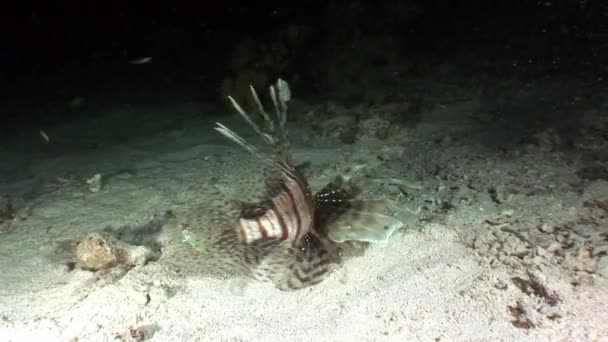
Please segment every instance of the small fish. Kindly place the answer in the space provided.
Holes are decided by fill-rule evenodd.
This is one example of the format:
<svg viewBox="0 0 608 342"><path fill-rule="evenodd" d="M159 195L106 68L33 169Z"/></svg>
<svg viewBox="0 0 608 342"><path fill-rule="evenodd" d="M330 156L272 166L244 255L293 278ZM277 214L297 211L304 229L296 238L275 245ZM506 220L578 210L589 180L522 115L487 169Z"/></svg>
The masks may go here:
<svg viewBox="0 0 608 342"><path fill-rule="evenodd" d="M150 56L146 56L148 57L142 57L134 59L128 61L128 63L135 65L146 64L152 61L152 57Z"/></svg>
<svg viewBox="0 0 608 342"><path fill-rule="evenodd" d="M42 138L46 143L50 143L50 139L48 135L45 131L41 130L39 130L39 133Z"/></svg>

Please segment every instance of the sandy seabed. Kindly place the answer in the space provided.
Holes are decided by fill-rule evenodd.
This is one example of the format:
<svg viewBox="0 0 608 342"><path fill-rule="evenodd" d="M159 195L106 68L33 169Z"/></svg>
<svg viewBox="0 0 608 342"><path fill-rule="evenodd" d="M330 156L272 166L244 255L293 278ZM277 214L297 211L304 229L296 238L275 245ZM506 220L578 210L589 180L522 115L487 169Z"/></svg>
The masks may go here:
<svg viewBox="0 0 608 342"><path fill-rule="evenodd" d="M593 174L596 160L583 158L582 150L561 151L551 144L552 131L540 131L530 142L511 145L502 151L461 132L471 128L436 119L469 114L475 101L444 106L426 114L416 125L405 127L388 140L363 139L351 145L329 143L322 147L311 146L304 137L316 134L310 130L293 128L294 154L298 160L309 160L318 171L310 183L319 187L336 169L333 164L367 164L377 182L371 191L391 201L394 215L406 224L385 243L371 245L362 255L349 258L327 280L313 287L294 292L282 292L267 284L249 284L240 291L234 291L234 280L178 276L167 267L164 256L117 276L111 272L101 274L68 267L56 251L66 241L109 227L131 227L144 225L160 213L198 196L189 184L213 176L212 172L231 174L249 171L214 163L218 154L237 159L250 157L212 131L211 126L193 115L180 124L157 122L159 126L174 128L139 134L123 141L109 139L99 144L94 135L105 135L99 125L114 126L124 116L114 113L94 122L85 121L48 128L49 143L31 139L2 146L3 161L0 194L13 202L14 214L2 219L0 234L0 341L369 341L608 341L608 256L608 180ZM91 192L85 181L99 172L105 180L100 192ZM130 109L132 117L137 117L137 109Z"/></svg>

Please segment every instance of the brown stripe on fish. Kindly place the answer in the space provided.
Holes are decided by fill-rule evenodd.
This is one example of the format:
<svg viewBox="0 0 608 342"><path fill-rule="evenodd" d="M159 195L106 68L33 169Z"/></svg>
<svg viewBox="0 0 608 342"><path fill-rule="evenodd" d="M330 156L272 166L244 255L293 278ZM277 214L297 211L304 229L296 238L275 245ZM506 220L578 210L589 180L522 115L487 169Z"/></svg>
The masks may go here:
<svg viewBox="0 0 608 342"><path fill-rule="evenodd" d="M273 200L273 210L276 210L277 214L281 227L281 237L286 240L290 234L290 229L296 225L297 225L298 218L297 211L294 216L293 207L293 202L289 199L292 198L285 193L283 192L276 196Z"/></svg>
<svg viewBox="0 0 608 342"><path fill-rule="evenodd" d="M287 190L293 200L294 210L297 214L298 223L296 232L290 241L295 242L299 242L307 234L312 231L313 215L313 209L310 192L305 180L301 177L296 177L292 178L290 177L287 183Z"/></svg>
<svg viewBox="0 0 608 342"><path fill-rule="evenodd" d="M308 183L305 178L300 176L295 179L298 185L298 190L300 190L300 196L302 196L302 200L303 201L299 202L303 209L300 218L302 222L300 223L304 229L301 230L297 239L299 241L307 234L313 230L314 218L314 204L312 199L312 195Z"/></svg>
<svg viewBox="0 0 608 342"><path fill-rule="evenodd" d="M311 232L313 220L313 205L310 190L305 179L301 175L294 174L293 176L289 175L286 175L286 181L283 185L283 194L288 198L291 205L291 216L292 222L288 227L289 234L288 239L293 243L299 245L303 236Z"/></svg>
<svg viewBox="0 0 608 342"><path fill-rule="evenodd" d="M289 240L293 242L297 239L302 226L302 220L300 206L298 203L301 199L297 197L297 191L291 191L291 186L298 190L299 186L292 180L291 185L289 182L285 185L286 187L283 197L286 197L289 204L290 211L291 215L292 223L288 228L289 235L288 233Z"/></svg>

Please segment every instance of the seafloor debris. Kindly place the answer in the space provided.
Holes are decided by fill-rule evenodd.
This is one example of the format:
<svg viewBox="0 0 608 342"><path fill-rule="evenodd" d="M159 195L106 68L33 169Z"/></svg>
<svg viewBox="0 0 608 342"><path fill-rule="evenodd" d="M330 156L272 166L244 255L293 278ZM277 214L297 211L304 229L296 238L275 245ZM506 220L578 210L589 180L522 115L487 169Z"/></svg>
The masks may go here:
<svg viewBox="0 0 608 342"><path fill-rule="evenodd" d="M73 250L74 254L75 266L86 270L95 271L107 269L115 267L126 267L128 268L145 265L148 261L156 259L158 256L153 250L145 246L130 245L118 239L108 232L93 232L74 242Z"/></svg>
<svg viewBox="0 0 608 342"><path fill-rule="evenodd" d="M550 290L543 284L540 281L533 273L527 272L526 277L512 277L511 280L520 290L528 295L533 295L544 300L544 302L551 306L555 306L561 302L560 296L554 291Z"/></svg>
<svg viewBox="0 0 608 342"><path fill-rule="evenodd" d="M64 241L56 252L58 258L66 263L70 269L77 268L92 271L99 271L117 268L129 269L145 265L149 261L157 260L160 256L161 250L159 236L165 224L169 221L173 214L168 211L156 216L151 220L143 225L133 227L129 226L113 229L109 227L101 231L91 232L76 240Z"/></svg>
<svg viewBox="0 0 608 342"><path fill-rule="evenodd" d="M11 220L15 217L15 213L16 209L13 203L10 199L3 196L0 196L0 223L3 223L5 221Z"/></svg>
<svg viewBox="0 0 608 342"><path fill-rule="evenodd" d="M87 186L88 184L88 190L93 193L96 193L100 191L103 185L103 182L101 174L97 173L92 177L90 179L86 180Z"/></svg>
<svg viewBox="0 0 608 342"><path fill-rule="evenodd" d="M375 107L361 106L348 108L332 103L330 103L325 106L318 107L313 110L310 110L306 116L305 120L311 123L312 127L316 134L326 139L336 139L346 144L352 144L359 140L366 140L370 139L385 140L393 136L402 135L405 128L395 119L403 109L398 106L373 106Z"/></svg>
<svg viewBox="0 0 608 342"><path fill-rule="evenodd" d="M513 319L511 322L515 327L523 329L530 329L536 327L536 325L529 316L524 306L521 302L517 301L507 306L507 307Z"/></svg>
<svg viewBox="0 0 608 342"><path fill-rule="evenodd" d="M18 220L25 220L29 216L30 212L30 208L23 203L23 201L18 201L8 196L0 196L0 232L8 232L12 231L15 227L14 223Z"/></svg>
<svg viewBox="0 0 608 342"><path fill-rule="evenodd" d="M129 328L122 332L115 334L115 341L128 342L139 342L144 341L150 336L146 332L145 327L139 326L130 326Z"/></svg>

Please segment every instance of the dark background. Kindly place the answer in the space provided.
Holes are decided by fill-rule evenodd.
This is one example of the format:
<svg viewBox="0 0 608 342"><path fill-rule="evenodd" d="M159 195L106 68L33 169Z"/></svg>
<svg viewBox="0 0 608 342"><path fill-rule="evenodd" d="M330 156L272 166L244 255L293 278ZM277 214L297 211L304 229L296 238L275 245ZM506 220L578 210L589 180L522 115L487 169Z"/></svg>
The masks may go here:
<svg viewBox="0 0 608 342"><path fill-rule="evenodd" d="M324 78L332 64L328 61L336 52L355 47L357 37L389 35L394 43L388 51L375 51L379 54L397 54L404 58L427 61L424 70L432 70L434 64L461 54L470 66L480 63L476 55L507 67L514 60L535 60L539 66L533 71L520 69L516 72L532 72L533 77L550 72L590 72L592 77L602 77L606 72L604 54L608 37L606 26L608 6L599 1L516 1L512 0L484 1L401 1L417 9L403 16L394 9L400 1L294 1L292 6L285 1L225 1L220 2L44 1L2 5L0 20L3 36L0 57L1 98L5 104L26 102L35 106L58 100L67 102L71 96L92 96L126 84L133 88L161 85L163 89L191 86L203 101L220 101L222 79L231 73L229 62L235 45L247 37L260 42L272 41L276 32L291 24L306 26L311 32L296 54L289 71L299 74L301 93L311 97L337 87ZM13 110L5 109L2 115L14 124L51 116L58 120L69 119L69 115L38 110L21 110L16 103ZM345 20L342 26L347 33L352 27L361 32L354 38L345 32L343 39L336 39L335 31L341 27L328 24L337 19ZM343 9L354 7L361 9L357 15L329 15L330 5ZM153 58L151 64L131 65L130 60L148 56ZM556 57L560 62L559 67L554 66ZM328 53L328 45L336 50ZM351 59L358 59L355 50Z"/></svg>

